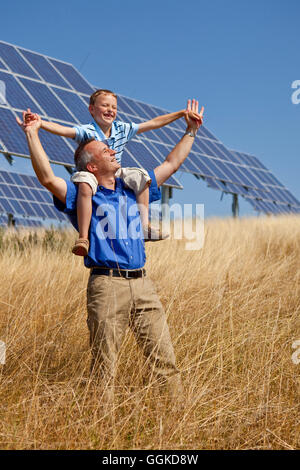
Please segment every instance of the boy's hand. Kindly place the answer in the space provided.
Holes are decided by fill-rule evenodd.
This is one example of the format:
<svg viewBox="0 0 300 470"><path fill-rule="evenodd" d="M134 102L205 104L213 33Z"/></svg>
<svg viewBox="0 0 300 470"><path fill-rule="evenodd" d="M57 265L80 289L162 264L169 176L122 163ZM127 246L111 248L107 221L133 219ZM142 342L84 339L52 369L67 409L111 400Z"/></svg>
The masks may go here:
<svg viewBox="0 0 300 470"><path fill-rule="evenodd" d="M198 130L201 125L202 125L203 121L203 118L204 108L202 105L200 113L198 112L199 108L199 104L197 100L193 99L192 101L188 99L186 111L184 116L187 123L187 125L189 129Z"/></svg>
<svg viewBox="0 0 300 470"><path fill-rule="evenodd" d="M23 111L22 115L23 119L23 121L21 121L19 117L16 118L17 124L22 128L25 133L29 132L33 130L37 130L41 127L42 121L39 115L37 114L31 113L30 109L27 109L27 111Z"/></svg>

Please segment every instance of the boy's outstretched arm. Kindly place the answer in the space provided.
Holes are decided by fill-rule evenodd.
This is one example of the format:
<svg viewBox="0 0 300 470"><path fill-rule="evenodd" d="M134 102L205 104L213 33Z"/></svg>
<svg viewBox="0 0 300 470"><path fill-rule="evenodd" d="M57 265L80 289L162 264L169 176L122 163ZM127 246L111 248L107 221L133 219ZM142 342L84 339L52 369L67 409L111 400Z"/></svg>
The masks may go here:
<svg viewBox="0 0 300 470"><path fill-rule="evenodd" d="M163 163L154 169L158 187L161 186L170 176L176 172L187 157L192 147L197 131L202 124L204 109L202 106L200 113L198 115L198 102L194 100L191 103L189 99L185 116L187 127L186 132L166 158Z"/></svg>
<svg viewBox="0 0 300 470"><path fill-rule="evenodd" d="M74 139L76 135L76 132L74 128L66 126L60 125L61 124L41 120L41 128L47 131L60 136ZM25 124L29 124L31 121L35 119L35 114L31 112L29 108L25 113Z"/></svg>
<svg viewBox="0 0 300 470"><path fill-rule="evenodd" d="M76 134L76 132L74 128L61 125L56 123L45 121L42 120L41 127L43 129L47 131L60 136L74 139Z"/></svg>
<svg viewBox="0 0 300 470"><path fill-rule="evenodd" d="M148 121L139 124L139 127L137 133L138 134L145 132L163 127L184 116L186 112L185 108L184 110L179 111L159 116Z"/></svg>

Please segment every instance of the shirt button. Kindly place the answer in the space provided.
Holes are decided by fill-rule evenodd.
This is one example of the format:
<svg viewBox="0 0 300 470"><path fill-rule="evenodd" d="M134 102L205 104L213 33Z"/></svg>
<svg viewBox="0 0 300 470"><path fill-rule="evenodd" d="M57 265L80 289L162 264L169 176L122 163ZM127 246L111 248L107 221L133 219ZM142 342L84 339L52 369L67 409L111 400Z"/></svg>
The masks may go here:
<svg viewBox="0 0 300 470"><path fill-rule="evenodd" d="M128 242L125 242L126 245L128 245Z"/></svg>
<svg viewBox="0 0 300 470"><path fill-rule="evenodd" d="M130 259L133 259L133 256L130 256Z"/></svg>

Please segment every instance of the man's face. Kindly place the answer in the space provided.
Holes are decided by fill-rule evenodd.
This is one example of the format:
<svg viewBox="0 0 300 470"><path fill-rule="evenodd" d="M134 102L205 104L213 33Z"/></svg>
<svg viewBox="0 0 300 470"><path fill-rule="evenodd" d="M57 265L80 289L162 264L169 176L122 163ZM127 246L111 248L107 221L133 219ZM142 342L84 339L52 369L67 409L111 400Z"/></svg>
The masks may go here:
<svg viewBox="0 0 300 470"><path fill-rule="evenodd" d="M89 108L90 112L97 123L101 126L111 126L113 121L116 119L117 113L117 99L113 95L109 94L100 94L98 97L97 95L94 105L90 105Z"/></svg>
<svg viewBox="0 0 300 470"><path fill-rule="evenodd" d="M104 142L97 141L93 141L87 145L86 150L93 155L91 162L87 165L87 169L93 173L108 174L110 173L113 174L119 169L121 165L117 161L115 157L116 152L108 147Z"/></svg>

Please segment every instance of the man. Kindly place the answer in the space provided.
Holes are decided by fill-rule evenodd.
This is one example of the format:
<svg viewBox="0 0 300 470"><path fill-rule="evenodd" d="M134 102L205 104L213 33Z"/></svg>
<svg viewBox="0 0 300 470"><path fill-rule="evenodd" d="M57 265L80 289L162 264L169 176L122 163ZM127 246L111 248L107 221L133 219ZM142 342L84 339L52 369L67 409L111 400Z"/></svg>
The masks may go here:
<svg viewBox="0 0 300 470"><path fill-rule="evenodd" d="M114 177L120 166L115 157L115 151L110 149L104 142L89 140L79 145L75 153L75 161L80 167L85 166L86 170L94 174L99 184L97 191L93 198L93 208L89 235L90 241L89 253L85 258L85 266L91 269L87 290L88 325L92 352L91 371L110 385L114 384L117 356L127 327L130 326L159 383L166 385L172 397L181 393L181 381L179 372L175 364L175 356L164 311L152 282L146 275L144 268L145 260L145 250L139 215L136 206L136 197L133 191L125 187L121 179ZM53 194L56 207L69 215L74 226L77 227L76 216L76 203L78 188L75 184L54 175L38 136L41 120L37 115L26 125L24 112L22 122L18 120L26 135L34 170L41 184ZM187 131L162 164L155 168L151 175L150 202L159 198L159 187L178 169L190 152L197 130L202 123L204 108L198 115L198 101L188 101L186 116Z"/></svg>

